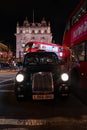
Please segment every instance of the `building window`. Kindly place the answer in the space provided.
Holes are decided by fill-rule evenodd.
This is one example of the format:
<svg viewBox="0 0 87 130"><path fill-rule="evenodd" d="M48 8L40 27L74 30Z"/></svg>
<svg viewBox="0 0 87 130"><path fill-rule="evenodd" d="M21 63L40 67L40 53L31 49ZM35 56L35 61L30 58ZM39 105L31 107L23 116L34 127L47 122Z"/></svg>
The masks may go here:
<svg viewBox="0 0 87 130"><path fill-rule="evenodd" d="M39 30L38 33L41 33L41 30Z"/></svg>
<svg viewBox="0 0 87 130"><path fill-rule="evenodd" d="M44 42L45 42L45 37L41 37L41 41Z"/></svg>
<svg viewBox="0 0 87 130"><path fill-rule="evenodd" d="M41 33L44 33L44 30L41 30Z"/></svg>
<svg viewBox="0 0 87 130"><path fill-rule="evenodd" d="M45 33L47 33L47 30L45 30Z"/></svg>
<svg viewBox="0 0 87 130"><path fill-rule="evenodd" d="M20 28L20 33L22 33L22 30Z"/></svg>
<svg viewBox="0 0 87 130"><path fill-rule="evenodd" d="M38 32L38 30L35 30L36 35Z"/></svg>
<svg viewBox="0 0 87 130"><path fill-rule="evenodd" d="M29 33L29 31L30 30L26 29L26 33Z"/></svg>
<svg viewBox="0 0 87 130"><path fill-rule="evenodd" d="M35 33L35 30L32 30L32 33Z"/></svg>
<svg viewBox="0 0 87 130"><path fill-rule="evenodd" d="M31 40L35 40L35 37L31 37Z"/></svg>
<svg viewBox="0 0 87 130"><path fill-rule="evenodd" d="M23 30L24 35L25 34L25 30Z"/></svg>

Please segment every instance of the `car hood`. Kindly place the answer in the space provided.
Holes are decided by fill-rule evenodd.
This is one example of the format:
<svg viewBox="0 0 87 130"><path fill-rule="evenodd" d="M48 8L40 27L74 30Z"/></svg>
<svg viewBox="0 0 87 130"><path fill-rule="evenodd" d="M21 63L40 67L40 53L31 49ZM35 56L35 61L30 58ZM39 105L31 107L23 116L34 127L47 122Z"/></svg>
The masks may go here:
<svg viewBox="0 0 87 130"><path fill-rule="evenodd" d="M25 67L24 68L23 70L28 72L32 72L30 73L35 72L52 72L57 69L58 70L60 70L60 66L58 65L41 65L33 66L34 65Z"/></svg>

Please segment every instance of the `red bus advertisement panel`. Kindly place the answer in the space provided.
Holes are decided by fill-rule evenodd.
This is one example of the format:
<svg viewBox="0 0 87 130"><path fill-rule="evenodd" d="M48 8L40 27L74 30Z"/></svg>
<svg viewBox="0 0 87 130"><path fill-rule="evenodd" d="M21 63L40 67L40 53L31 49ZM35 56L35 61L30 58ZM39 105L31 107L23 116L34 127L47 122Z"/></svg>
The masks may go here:
<svg viewBox="0 0 87 130"><path fill-rule="evenodd" d="M85 40L87 40L87 14L85 15L83 15L85 16L81 18L77 23L77 25L76 23L74 27L73 25L73 28L71 30L71 43L70 41L71 45L71 46L75 44L77 44Z"/></svg>

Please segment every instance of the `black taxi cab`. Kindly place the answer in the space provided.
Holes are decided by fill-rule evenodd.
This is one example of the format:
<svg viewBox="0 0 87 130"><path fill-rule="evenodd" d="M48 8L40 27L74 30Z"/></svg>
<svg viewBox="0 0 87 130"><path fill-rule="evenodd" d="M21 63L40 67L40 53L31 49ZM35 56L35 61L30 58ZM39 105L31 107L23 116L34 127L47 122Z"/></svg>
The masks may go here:
<svg viewBox="0 0 87 130"><path fill-rule="evenodd" d="M24 57L23 68L16 74L15 81L15 86L14 84L15 91L15 95L17 99L17 100L29 98L33 100L46 100L58 98L58 96L67 96L69 95L70 81L69 73L67 69L64 64L64 62L60 60L56 54L57 53L51 52L46 52L43 51L39 52L35 52L27 53Z"/></svg>

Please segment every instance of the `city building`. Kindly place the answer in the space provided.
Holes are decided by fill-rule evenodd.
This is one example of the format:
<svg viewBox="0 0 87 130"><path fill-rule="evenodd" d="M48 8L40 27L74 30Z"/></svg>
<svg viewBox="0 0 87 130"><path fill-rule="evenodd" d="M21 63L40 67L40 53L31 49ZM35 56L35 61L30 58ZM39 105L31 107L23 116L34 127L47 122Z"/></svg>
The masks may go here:
<svg viewBox="0 0 87 130"><path fill-rule="evenodd" d="M8 46L2 43L0 43L0 63L4 62L8 62L13 56L13 55L12 51L8 48Z"/></svg>
<svg viewBox="0 0 87 130"><path fill-rule="evenodd" d="M33 20L33 23L29 23L28 19L26 18L23 23L23 27L22 25L21 27L17 21L16 34L15 33L16 38L16 58L21 59L23 56L23 48L27 42L34 41L44 42L48 43L52 43L52 35L51 30L50 23L47 23L44 17L41 22L42 23L35 23Z"/></svg>

